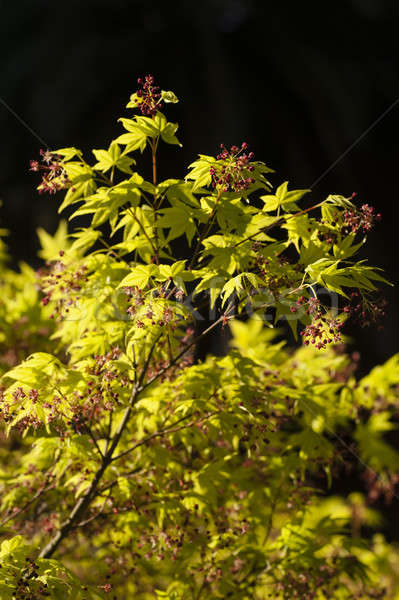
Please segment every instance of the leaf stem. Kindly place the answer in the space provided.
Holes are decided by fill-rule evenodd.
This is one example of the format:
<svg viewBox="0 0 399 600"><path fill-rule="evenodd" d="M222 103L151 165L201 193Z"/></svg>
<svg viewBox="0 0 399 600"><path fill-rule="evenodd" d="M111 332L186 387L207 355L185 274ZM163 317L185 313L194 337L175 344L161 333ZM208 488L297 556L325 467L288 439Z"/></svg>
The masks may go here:
<svg viewBox="0 0 399 600"><path fill-rule="evenodd" d="M181 430L187 429L195 425L199 424L215 415L221 411L214 411L200 418L192 420L188 424L177 426L180 423L192 417L192 414L190 414L180 418L168 427L162 430L157 431L140 440L135 444L128 449L122 452L111 460L116 461L137 449L137 448L158 437L162 437L171 433L177 432Z"/></svg>
<svg viewBox="0 0 399 600"><path fill-rule="evenodd" d="M154 234L155 256L155 260L156 264L159 264L159 241L157 225L157 194L154 190L153 208L154 218ZM157 168L156 153L159 139L159 135L157 138L153 138L151 143L152 157L152 170L153 182L154 188L157 184Z"/></svg>
<svg viewBox="0 0 399 600"><path fill-rule="evenodd" d="M212 226L215 215L217 210L218 204L222 195L223 191L222 189L219 189L218 194L216 198L214 207L208 220L203 231L198 238L196 246L191 260L188 269L191 270L194 265L196 259L198 254L199 254L201 245L204 239L209 232Z"/></svg>
<svg viewBox="0 0 399 600"><path fill-rule="evenodd" d="M232 247L235 248L248 241L254 238L261 233L265 233L269 231L277 226L282 224L285 220L289 220L296 217L303 215L322 206L325 201L316 204L304 210L297 213L292 214L287 217L282 217L276 222L266 227L261 229L257 232L238 242Z"/></svg>
<svg viewBox="0 0 399 600"><path fill-rule="evenodd" d="M129 207L128 211L133 217L141 229L144 235L151 246L156 256L157 250L149 236L146 231L143 225L136 215L132 208Z"/></svg>

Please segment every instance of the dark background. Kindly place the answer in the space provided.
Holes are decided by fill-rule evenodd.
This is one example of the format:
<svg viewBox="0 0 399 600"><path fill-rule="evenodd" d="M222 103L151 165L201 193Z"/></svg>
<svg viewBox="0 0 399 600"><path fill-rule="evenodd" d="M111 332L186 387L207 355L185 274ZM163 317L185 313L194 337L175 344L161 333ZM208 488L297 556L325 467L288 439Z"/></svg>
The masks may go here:
<svg viewBox="0 0 399 600"><path fill-rule="evenodd" d="M338 2L273 2L266 0L147 0L143 2L122 0L71 0L67 2L46 0L3 2L0 29L1 64L0 145L1 166L0 170L1 224L11 230L10 245L14 259L34 262L37 246L35 227L42 226L52 232L56 229L58 198L36 194L37 175L28 172L29 159L38 157L39 148L75 145L85 150L105 147L122 129L116 118L128 115L125 106L139 76L152 72L163 89L173 89L182 101L169 109L168 118L181 122L180 136L184 149L170 148L161 155L160 177L182 177L198 152L214 154L222 141L227 144L249 142L257 157L278 171L273 177L274 184L288 179L293 187L308 188L399 98L399 3L393 0L342 0ZM393 282L399 279L397 252L399 206L397 197L399 101L343 159L314 185L314 202L331 193L358 194L359 202L375 205L384 219L370 237L364 256L373 264L383 267ZM385 329L352 330L355 341L351 349L361 351L361 373L398 350L398 287L386 291L390 305ZM4 101L39 135L40 141L5 107Z"/></svg>

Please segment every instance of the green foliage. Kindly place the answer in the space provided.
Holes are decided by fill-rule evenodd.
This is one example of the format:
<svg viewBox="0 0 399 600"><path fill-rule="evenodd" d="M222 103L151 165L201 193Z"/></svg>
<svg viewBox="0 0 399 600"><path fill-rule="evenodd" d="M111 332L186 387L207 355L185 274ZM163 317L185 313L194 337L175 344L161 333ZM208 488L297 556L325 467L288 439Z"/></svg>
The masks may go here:
<svg viewBox="0 0 399 600"><path fill-rule="evenodd" d="M32 549L24 541L21 536L17 536L3 542L0 547L0 560L2 572L2 579L0 586L1 599L12 600L16 598L38 598L47 597L56 600L61 598L67 600L100 599L103 595L89 589L78 582L71 572L55 560L38 559L32 558Z"/></svg>
<svg viewBox="0 0 399 600"><path fill-rule="evenodd" d="M38 277L32 268L25 264L21 264L18 273L7 268L4 255L4 262L0 262L1 277L0 282L0 375L25 358L37 348L50 352L55 351L55 345L50 338L54 328L54 323L50 318L50 307L43 306L40 301L41 294L38 288ZM43 244L43 254L47 253L49 248L46 244L45 236L52 240L42 229L41 233ZM57 235L54 240L49 243L57 245Z"/></svg>
<svg viewBox="0 0 399 600"><path fill-rule="evenodd" d="M358 382L351 362L339 344L345 319L353 315L371 321L383 310L374 298L377 285L385 282L380 271L355 258L376 218L370 207L356 208L351 199L335 195L302 210L299 204L310 190L288 190L288 181L274 189L265 176L273 171L246 152L246 144L223 151L216 157L201 155L184 179L157 180L157 150L160 142L177 146L176 127L160 110L162 103L178 102L173 92L160 92L147 77L143 89L132 95L128 107L142 113L120 119L126 131L87 161L78 148L43 153L44 163L31 168L44 174L39 191L66 190L60 209L88 224L68 234L64 221L53 237L39 229L43 267L37 274L24 264L16 274L5 267L5 250L0 246L2 276L0 310L1 411L3 434L0 450L1 525L0 586L1 598L94 598L245 599L397 598L399 552L377 532L382 520L369 504L379 496L394 496L399 455L386 438L398 409L399 359L397 355ZM204 302L215 316L209 329L230 327L232 337L228 354L194 363L194 346L208 334L194 335ZM345 468L366 480L365 492L344 498L325 495ZM137 152L151 154L152 180L147 182L135 169ZM294 351L281 338L284 320L305 342ZM323 288L341 298L338 310L321 301ZM187 249L185 256L174 256L175 240ZM366 527L375 533L368 547L362 536Z"/></svg>

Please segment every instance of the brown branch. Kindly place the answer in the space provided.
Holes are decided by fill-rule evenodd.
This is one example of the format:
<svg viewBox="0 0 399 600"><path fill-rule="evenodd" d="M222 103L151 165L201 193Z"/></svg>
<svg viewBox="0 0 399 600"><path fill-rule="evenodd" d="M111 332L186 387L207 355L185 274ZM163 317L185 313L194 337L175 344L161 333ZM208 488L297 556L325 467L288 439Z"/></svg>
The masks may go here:
<svg viewBox="0 0 399 600"><path fill-rule="evenodd" d="M113 454L119 442L125 428L129 420L133 407L136 402L138 395L143 388L143 383L155 346L159 340L160 335L154 341L138 381L133 387L129 401L117 430L109 448L103 457L101 464L92 481L86 493L77 501L66 520L55 535L42 550L39 556L42 558L50 558L54 552L62 541L76 526L76 524L84 514L92 501L96 497L98 489L98 485L112 460Z"/></svg>
<svg viewBox="0 0 399 600"><path fill-rule="evenodd" d="M154 340L138 380L133 387L129 401L121 421L110 445L103 457L101 464L85 494L77 501L66 520L52 539L46 545L38 555L42 558L47 558L51 557L62 541L76 526L81 519L93 500L98 494L98 486L105 472L112 461L115 450L118 445L129 420L131 413L140 393L162 376L166 372L195 344L222 321L234 307L230 304L225 314L223 315L202 333L186 346L165 368L160 371L151 379L145 383L144 382L155 347L159 340L162 334L161 334Z"/></svg>
<svg viewBox="0 0 399 600"><path fill-rule="evenodd" d="M169 362L169 364L160 371L142 387L142 391L148 387L162 376L166 372L177 363L180 358L193 346L201 340L212 330L227 317L234 307L231 303L224 314L192 341L184 347L182 351L178 353L174 359Z"/></svg>
<svg viewBox="0 0 399 600"><path fill-rule="evenodd" d="M85 428L89 436L98 452L101 458L104 456L93 433L90 427L89 427L86 423Z"/></svg>

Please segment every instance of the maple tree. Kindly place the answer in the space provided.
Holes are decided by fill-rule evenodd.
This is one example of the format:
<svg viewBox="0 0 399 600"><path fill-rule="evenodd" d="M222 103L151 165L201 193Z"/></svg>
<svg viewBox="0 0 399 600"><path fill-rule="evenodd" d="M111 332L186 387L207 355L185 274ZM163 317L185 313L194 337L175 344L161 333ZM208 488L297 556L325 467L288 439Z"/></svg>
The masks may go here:
<svg viewBox="0 0 399 600"><path fill-rule="evenodd" d="M269 180L273 171L251 153L246 142L229 149L222 145L218 156L199 155L184 179L157 180L159 143L178 146L177 128L163 113L165 104L178 102L174 92L160 90L147 75L126 107L134 114L120 119L125 131L105 149L93 150L94 160L86 159L77 147L42 151L40 161L31 161L31 170L40 173L39 193L66 191L59 211L69 210L69 219L88 219L88 225L68 232L64 221L53 237L40 229L42 267L37 273L24 264L18 273L8 270L5 244L1 244L0 350L2 435L0 452L1 500L0 596L5 599L170 598L312 599L321 598L397 598L399 551L379 533L380 518L371 503L381 496L392 501L398 481L399 454L383 436L393 428L398 408L399 360L397 355L359 381L342 345L345 320L355 318L365 325L377 320L386 311L377 286L387 283L380 271L355 257L380 216L368 204L357 208L354 198L332 195L304 209L298 205L310 190L290 190L286 181L275 189ZM232 331L228 355L195 362L194 347L216 328ZM364 476L365 492L342 497L325 494L345 468ZM135 155L146 152L151 159L152 181L146 181L135 169ZM286 322L293 336L304 342L290 349L275 324ZM216 316L205 332L197 329L204 303ZM185 257L175 255L175 240L187 248ZM362 538L365 527L376 530L373 539Z"/></svg>

